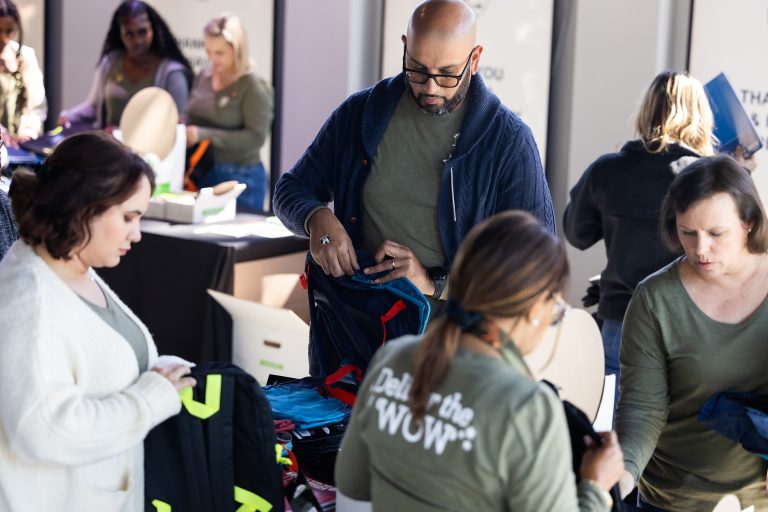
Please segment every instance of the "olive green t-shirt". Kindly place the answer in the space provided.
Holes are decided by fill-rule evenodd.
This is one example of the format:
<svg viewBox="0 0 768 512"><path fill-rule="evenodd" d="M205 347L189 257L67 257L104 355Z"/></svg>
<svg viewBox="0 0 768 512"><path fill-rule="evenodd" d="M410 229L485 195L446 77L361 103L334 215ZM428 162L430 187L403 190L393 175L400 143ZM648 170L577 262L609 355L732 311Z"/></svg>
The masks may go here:
<svg viewBox="0 0 768 512"><path fill-rule="evenodd" d="M373 254L384 240L390 240L410 248L425 268L445 265L445 258L438 225L438 200L444 163L451 155L458 137L466 108L466 101L452 112L440 117L421 112L406 90L402 96L373 158L371 172L365 183L363 195L363 236L362 249ZM441 306L429 297L433 312Z"/></svg>
<svg viewBox="0 0 768 512"><path fill-rule="evenodd" d="M140 328L120 307L110 296L108 293L103 292L107 303L106 307L102 308L81 297L84 303L90 307L100 318L122 336L125 338L135 353L139 368L139 374L148 370L148 350L146 337Z"/></svg>
<svg viewBox="0 0 768 512"><path fill-rule="evenodd" d="M196 77L186 109L189 124L198 126L198 136L200 140L210 139L214 149L215 159L217 163L232 163L240 165L252 165L260 162L260 151L270 133L273 116L273 90L270 84L253 73L245 73L232 83L218 91L213 90L212 77L209 70L203 70Z"/></svg>
<svg viewBox="0 0 768 512"><path fill-rule="evenodd" d="M649 503L663 509L679 511L711 511L725 493L737 494L743 507L755 505L756 510L768 510L768 494L764 491L768 462L701 424L697 420L702 404L717 391L748 391L765 395L768 391L768 301L762 303L754 313L739 324L728 324L714 321L698 308L685 289L679 275L679 266L683 260L679 259L644 280L637 288L624 318L621 351L621 393L616 416L616 427L628 470L637 479L642 474L639 484L641 494Z"/></svg>
<svg viewBox="0 0 768 512"><path fill-rule="evenodd" d="M533 512L608 511L609 507L595 488L585 483L575 486L570 441L562 404L550 389L529 379L527 369L519 354L506 349L503 360L461 349L457 352L445 379L431 395L431 403L421 426L413 422L408 404L408 395L412 380L412 362L421 337L409 336L389 342L380 348L369 366L352 414L335 467L338 490L350 498L372 502L374 510L411 512L432 511L500 511Z"/></svg>

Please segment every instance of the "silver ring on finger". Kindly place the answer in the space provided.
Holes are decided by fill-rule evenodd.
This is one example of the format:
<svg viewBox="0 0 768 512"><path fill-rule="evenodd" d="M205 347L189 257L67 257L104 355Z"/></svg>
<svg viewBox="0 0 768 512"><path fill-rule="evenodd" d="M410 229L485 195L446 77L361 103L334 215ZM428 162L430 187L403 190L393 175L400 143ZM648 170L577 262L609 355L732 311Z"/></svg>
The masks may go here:
<svg viewBox="0 0 768 512"><path fill-rule="evenodd" d="M392 261L392 268L393 270L396 269L396 264L395 262L396 258L393 258Z"/></svg>

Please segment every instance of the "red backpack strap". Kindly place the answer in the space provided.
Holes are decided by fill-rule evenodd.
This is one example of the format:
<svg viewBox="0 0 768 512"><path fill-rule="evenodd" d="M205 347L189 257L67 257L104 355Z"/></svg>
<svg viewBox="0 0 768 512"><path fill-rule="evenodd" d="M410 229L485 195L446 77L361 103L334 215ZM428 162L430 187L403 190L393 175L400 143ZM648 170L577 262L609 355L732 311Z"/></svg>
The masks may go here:
<svg viewBox="0 0 768 512"><path fill-rule="evenodd" d="M394 303L393 305L385 314L380 317L382 328L383 335L382 342L382 346L387 340L387 336L386 323L393 319L395 316L405 309L406 309L406 303L401 299Z"/></svg>
<svg viewBox="0 0 768 512"><path fill-rule="evenodd" d="M357 395L334 385L350 373L355 373L355 381L359 384L362 380L362 370L358 367L352 364L348 364L343 366L330 375L327 376L324 382L328 395L339 400L348 405L353 406Z"/></svg>

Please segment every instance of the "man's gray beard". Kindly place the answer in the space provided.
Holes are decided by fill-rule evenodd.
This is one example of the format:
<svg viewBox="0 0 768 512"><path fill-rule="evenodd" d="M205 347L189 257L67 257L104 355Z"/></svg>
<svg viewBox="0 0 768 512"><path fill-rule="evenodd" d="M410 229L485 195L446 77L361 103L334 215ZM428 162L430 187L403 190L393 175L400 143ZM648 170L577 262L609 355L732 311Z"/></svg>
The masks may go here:
<svg viewBox="0 0 768 512"><path fill-rule="evenodd" d="M417 106L423 113L435 116L440 116L448 114L458 108L467 96L471 77L471 73L467 73L460 83L456 94L449 100L445 100L442 105L434 105L422 104L420 99L424 97L429 97L433 95L422 94L416 95L413 89L413 84L406 82L409 93Z"/></svg>

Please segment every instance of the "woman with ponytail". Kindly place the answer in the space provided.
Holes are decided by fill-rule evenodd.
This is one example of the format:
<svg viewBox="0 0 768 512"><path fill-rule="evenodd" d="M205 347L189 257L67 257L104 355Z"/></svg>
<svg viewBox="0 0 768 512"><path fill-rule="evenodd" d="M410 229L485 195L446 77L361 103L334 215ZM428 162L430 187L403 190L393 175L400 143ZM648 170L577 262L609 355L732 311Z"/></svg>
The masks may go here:
<svg viewBox="0 0 768 512"><path fill-rule="evenodd" d="M431 323L423 337L405 337L382 346L370 364L337 460L336 482L340 492L353 499L373 502L374 509L391 510L575 511L580 510L609 511L611 504L607 491L616 484L623 470L623 457L614 434L605 434L603 446L590 448L584 456L578 487L573 477L570 442L562 405L552 390L534 381L523 359L541 340L548 326L560 322L566 309L560 294L568 278L568 264L563 244L532 216L524 212L512 211L498 214L473 229L462 244L451 271L449 297L443 315Z"/></svg>

